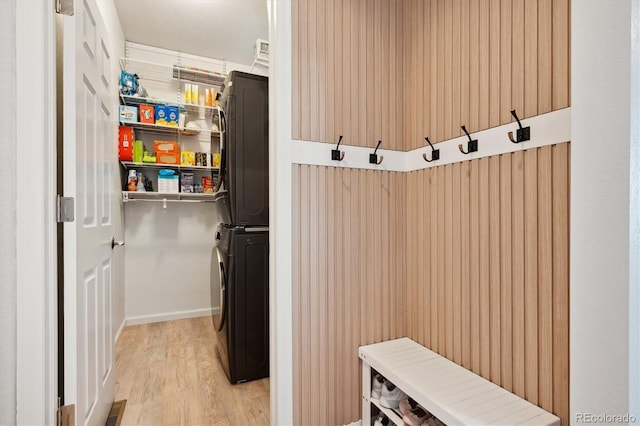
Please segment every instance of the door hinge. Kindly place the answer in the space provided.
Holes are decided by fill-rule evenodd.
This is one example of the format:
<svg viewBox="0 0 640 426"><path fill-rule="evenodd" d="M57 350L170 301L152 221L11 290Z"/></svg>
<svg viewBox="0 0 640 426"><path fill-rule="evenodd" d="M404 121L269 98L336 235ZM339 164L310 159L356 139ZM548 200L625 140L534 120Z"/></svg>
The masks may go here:
<svg viewBox="0 0 640 426"><path fill-rule="evenodd" d="M61 195L57 195L56 200L56 220L58 223L69 222L73 222L75 218L74 214L74 210L75 202L74 197L62 197Z"/></svg>
<svg viewBox="0 0 640 426"><path fill-rule="evenodd" d="M73 16L74 14L74 4L73 0L55 0L55 9L56 13L69 16Z"/></svg>

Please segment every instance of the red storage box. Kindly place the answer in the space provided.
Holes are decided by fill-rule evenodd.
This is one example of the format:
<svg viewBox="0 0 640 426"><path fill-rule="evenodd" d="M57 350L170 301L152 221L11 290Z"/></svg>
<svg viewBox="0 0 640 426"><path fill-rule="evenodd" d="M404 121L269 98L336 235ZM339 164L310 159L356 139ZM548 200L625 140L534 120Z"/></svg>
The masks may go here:
<svg viewBox="0 0 640 426"><path fill-rule="evenodd" d="M132 161L133 157L133 151L134 135L133 128L125 126L119 126L119 161Z"/></svg>

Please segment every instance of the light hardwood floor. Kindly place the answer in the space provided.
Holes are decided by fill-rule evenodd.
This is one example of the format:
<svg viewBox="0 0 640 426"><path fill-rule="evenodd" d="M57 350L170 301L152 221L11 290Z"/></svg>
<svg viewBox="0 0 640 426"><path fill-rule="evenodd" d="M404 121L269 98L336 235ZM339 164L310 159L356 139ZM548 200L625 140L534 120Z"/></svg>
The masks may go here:
<svg viewBox="0 0 640 426"><path fill-rule="evenodd" d="M127 399L122 425L269 425L269 378L237 385L230 385L215 353L216 338L210 317L196 318L125 327L116 346L116 372L117 378L115 400Z"/></svg>

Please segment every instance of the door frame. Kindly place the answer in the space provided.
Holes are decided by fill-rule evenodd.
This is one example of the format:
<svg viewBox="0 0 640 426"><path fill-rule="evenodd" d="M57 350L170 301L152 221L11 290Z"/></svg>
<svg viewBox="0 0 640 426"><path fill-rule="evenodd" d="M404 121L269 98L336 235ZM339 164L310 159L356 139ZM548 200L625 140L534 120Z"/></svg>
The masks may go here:
<svg viewBox="0 0 640 426"><path fill-rule="evenodd" d="M16 7L16 94L16 245L17 323L16 416L17 424L55 424L57 401L57 264L55 201L56 189L56 151L55 24L54 1L14 0Z"/></svg>

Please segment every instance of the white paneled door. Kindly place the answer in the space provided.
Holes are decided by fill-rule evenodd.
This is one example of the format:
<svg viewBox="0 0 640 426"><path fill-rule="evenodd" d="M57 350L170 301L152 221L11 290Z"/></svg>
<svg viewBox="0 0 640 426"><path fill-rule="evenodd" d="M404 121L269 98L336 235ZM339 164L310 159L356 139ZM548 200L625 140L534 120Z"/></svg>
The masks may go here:
<svg viewBox="0 0 640 426"><path fill-rule="evenodd" d="M112 224L114 197L113 179L115 118L118 112L114 110L117 83L110 75L112 57L107 35L95 0L75 0L75 16L64 18L63 122L64 136L64 194L75 197L75 221L65 224L64 242L65 282L64 300L65 316L64 330L65 346L65 405L75 404L75 417L77 425L104 425L113 401L115 384L114 363L114 331L112 309Z"/></svg>

